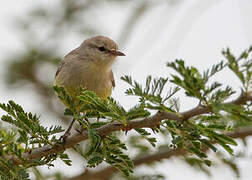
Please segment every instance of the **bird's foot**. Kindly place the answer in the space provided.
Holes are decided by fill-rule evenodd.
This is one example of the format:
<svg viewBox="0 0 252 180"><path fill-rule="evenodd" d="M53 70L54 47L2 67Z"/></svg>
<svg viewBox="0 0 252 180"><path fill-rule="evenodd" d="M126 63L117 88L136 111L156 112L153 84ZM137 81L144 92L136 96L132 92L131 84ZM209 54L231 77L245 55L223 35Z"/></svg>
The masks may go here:
<svg viewBox="0 0 252 180"><path fill-rule="evenodd" d="M82 134L87 128L82 126L84 125L80 122L79 121L80 128L78 129L76 128L75 130L80 134ZM88 125L89 124L90 124L89 120L86 118L84 118Z"/></svg>
<svg viewBox="0 0 252 180"><path fill-rule="evenodd" d="M127 135L127 132L131 130L132 129L131 125L128 124L126 125L122 128L122 131L125 131L125 135Z"/></svg>
<svg viewBox="0 0 252 180"><path fill-rule="evenodd" d="M81 134L86 130L88 129L86 128L81 126L78 130L77 127L75 130L80 134Z"/></svg>
<svg viewBox="0 0 252 180"><path fill-rule="evenodd" d="M90 124L89 120L86 118L84 118L87 123Z"/></svg>
<svg viewBox="0 0 252 180"><path fill-rule="evenodd" d="M68 136L69 137L71 134L71 132L70 132L75 121L75 119L73 119L67 130L65 132L60 138L60 140L64 143Z"/></svg>

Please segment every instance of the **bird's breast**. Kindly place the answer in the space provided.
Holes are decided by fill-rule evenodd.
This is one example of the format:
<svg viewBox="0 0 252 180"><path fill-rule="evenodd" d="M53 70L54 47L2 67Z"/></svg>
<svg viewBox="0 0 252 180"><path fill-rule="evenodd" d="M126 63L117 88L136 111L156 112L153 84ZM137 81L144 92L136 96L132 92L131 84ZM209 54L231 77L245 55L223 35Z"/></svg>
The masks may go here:
<svg viewBox="0 0 252 180"><path fill-rule="evenodd" d="M88 90L94 91L96 94L102 98L106 98L111 95L112 89L112 84L111 77L109 71L108 71L104 69L97 69L92 66L88 64L81 63L77 61L78 62L66 63L65 65L57 76L55 80L55 84L59 86L63 86L68 92L71 96L78 96L81 92L81 88L85 88Z"/></svg>
<svg viewBox="0 0 252 180"><path fill-rule="evenodd" d="M109 74L106 72L91 72L93 73L83 74L82 77L81 81L79 86L87 88L87 90L89 90L93 91L99 96L104 99L111 95L112 89L112 83Z"/></svg>

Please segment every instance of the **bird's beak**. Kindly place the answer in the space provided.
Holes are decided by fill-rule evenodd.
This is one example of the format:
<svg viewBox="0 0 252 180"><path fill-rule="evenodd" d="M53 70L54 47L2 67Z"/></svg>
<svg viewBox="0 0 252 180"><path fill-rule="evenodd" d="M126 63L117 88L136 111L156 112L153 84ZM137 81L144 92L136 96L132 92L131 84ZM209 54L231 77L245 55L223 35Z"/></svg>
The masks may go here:
<svg viewBox="0 0 252 180"><path fill-rule="evenodd" d="M125 54L119 51L114 50L110 50L109 53L116 56L125 56Z"/></svg>

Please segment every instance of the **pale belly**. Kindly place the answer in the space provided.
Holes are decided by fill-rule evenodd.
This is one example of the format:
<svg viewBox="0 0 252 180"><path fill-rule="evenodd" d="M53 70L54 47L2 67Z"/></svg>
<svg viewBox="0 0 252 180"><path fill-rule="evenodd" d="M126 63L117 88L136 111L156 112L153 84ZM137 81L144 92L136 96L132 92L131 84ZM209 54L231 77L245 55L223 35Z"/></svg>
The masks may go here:
<svg viewBox="0 0 252 180"><path fill-rule="evenodd" d="M109 77L105 75L101 76L94 75L93 78L91 75L88 80L85 78L84 77L80 83L80 86L83 87L84 87L88 90L94 91L98 96L104 99L110 96L112 91L112 83Z"/></svg>
<svg viewBox="0 0 252 180"><path fill-rule="evenodd" d="M84 73L76 68L75 70L77 70L75 72L61 73L56 77L55 81L55 85L57 85L65 88L69 94L73 97L75 97L81 94L81 92L82 88L86 88L88 90L93 91L100 97L104 99L105 99L111 95L112 89L112 82L108 73L104 72L86 73Z"/></svg>

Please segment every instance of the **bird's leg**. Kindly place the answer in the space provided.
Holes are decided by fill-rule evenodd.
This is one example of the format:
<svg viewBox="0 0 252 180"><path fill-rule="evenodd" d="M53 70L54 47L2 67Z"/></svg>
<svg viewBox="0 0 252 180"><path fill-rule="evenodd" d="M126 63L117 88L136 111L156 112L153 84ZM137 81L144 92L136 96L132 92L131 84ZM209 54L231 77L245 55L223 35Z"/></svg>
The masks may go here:
<svg viewBox="0 0 252 180"><path fill-rule="evenodd" d="M65 132L60 138L63 142L65 141L67 137L71 134L70 132L75 121L74 117L71 123Z"/></svg>
<svg viewBox="0 0 252 180"><path fill-rule="evenodd" d="M81 122L79 122L80 126L80 129L74 129L80 134L82 134L83 131L87 129L85 128L84 128ZM84 118L87 123L90 124L89 120L86 118Z"/></svg>
<svg viewBox="0 0 252 180"><path fill-rule="evenodd" d="M89 124L90 124L89 120L86 118L85 117L85 121Z"/></svg>
<svg viewBox="0 0 252 180"><path fill-rule="evenodd" d="M83 131L82 124L79 120L80 129L76 128L75 129L80 135Z"/></svg>
<svg viewBox="0 0 252 180"><path fill-rule="evenodd" d="M131 130L133 128L129 125L131 124L128 124L129 121L127 119L127 123L122 129L122 131L125 131L125 135L127 135L127 132Z"/></svg>

